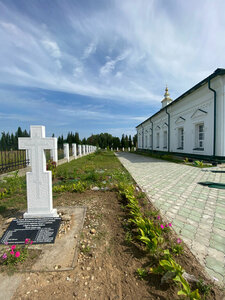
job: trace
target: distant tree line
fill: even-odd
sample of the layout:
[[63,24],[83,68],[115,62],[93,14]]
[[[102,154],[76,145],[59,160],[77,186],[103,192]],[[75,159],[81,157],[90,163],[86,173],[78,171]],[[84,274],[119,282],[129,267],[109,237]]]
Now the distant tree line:
[[121,139],[118,137],[114,137],[110,134],[106,133],[100,133],[102,134],[92,135],[88,138],[87,139],[87,144],[98,146],[101,148],[107,148],[107,147],[116,149],[117,147],[120,148],[124,147],[125,148],[136,146],[137,139],[137,135],[136,135],[132,138],[130,134],[128,138],[128,136],[123,134]]
[[17,150],[18,148],[18,137],[29,137],[30,135],[26,130],[22,131],[21,127],[18,127],[18,129],[15,134],[12,134],[3,132],[1,133],[0,146],[0,150],[4,150],[2,151],[9,150]]
[[[118,137],[114,137],[110,134],[104,133],[93,135],[93,133],[90,137],[81,139],[79,137],[79,132],[72,133],[70,131],[65,139],[62,135],[58,137],[58,148],[62,148],[64,143],[68,143],[70,144],[74,143],[79,144],[87,144],[97,146],[104,149],[108,147],[116,149],[117,147],[120,148],[124,147],[125,148],[136,146],[137,140],[137,134],[132,139],[131,135],[125,135],[123,134],[121,139]],[[2,132],[0,142],[0,150],[6,151],[13,150],[18,150],[18,137],[29,137],[30,135],[26,130],[22,131],[21,127],[19,127],[15,134],[13,134]],[[52,136],[54,137],[54,133]]]
[[[66,138],[63,137],[63,135],[59,136],[58,139],[58,148],[63,148],[63,144],[66,143],[73,144],[71,143],[81,144],[81,141],[79,137],[79,133],[77,132],[74,133],[70,132],[68,133]],[[54,133],[52,136],[54,137]]]

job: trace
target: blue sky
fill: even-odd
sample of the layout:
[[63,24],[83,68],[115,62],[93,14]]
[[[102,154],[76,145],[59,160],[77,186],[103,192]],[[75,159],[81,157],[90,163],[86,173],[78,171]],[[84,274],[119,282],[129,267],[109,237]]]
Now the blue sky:
[[122,133],[134,135],[137,125],[160,108],[166,84],[168,85],[171,98],[174,99],[213,72],[217,67],[224,68],[225,41],[224,37],[225,27],[225,0],[217,0],[110,0],[0,0],[0,131],[15,132],[18,126],[28,130],[30,125],[45,125],[47,136],[54,132],[56,136],[72,131],[78,131],[81,137],[87,137],[94,133],[108,132],[120,137]]

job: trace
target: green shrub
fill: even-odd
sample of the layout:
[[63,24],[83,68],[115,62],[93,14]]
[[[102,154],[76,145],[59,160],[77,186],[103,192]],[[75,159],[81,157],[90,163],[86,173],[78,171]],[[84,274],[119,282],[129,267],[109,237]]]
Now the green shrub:
[[203,161],[194,161],[194,165],[201,168],[205,166],[204,165]]
[[84,183],[79,181],[76,183],[60,185],[57,185],[53,186],[53,192],[59,193],[64,192],[79,192],[81,193],[85,191],[87,187],[88,186]]

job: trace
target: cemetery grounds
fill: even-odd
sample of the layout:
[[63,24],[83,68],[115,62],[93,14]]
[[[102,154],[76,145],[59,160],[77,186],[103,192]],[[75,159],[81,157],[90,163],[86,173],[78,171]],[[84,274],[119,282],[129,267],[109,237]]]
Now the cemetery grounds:
[[[79,241],[77,248],[77,258],[74,269],[69,271],[60,271],[61,265],[55,265],[54,272],[27,272],[35,262],[39,260],[41,253],[30,246],[30,255],[26,261],[11,267],[0,265],[0,270],[6,277],[17,273],[23,278],[12,298],[16,300],[23,299],[77,299],[81,300],[88,299],[94,300],[117,299],[154,299],[171,300],[182,299],[198,299],[177,294],[180,288],[173,280],[166,280],[161,284],[162,275],[155,271],[161,258],[169,258],[168,254],[162,254],[166,249],[170,251],[172,259],[188,273],[202,280],[199,284],[189,283],[192,291],[199,289],[201,299],[212,299],[223,300],[224,291],[210,282],[201,266],[186,246],[173,231],[173,224],[166,224],[159,212],[155,210],[150,201],[135,183],[129,174],[111,151],[99,151],[93,154],[77,159],[53,169],[53,194],[54,208],[67,207],[86,206],[86,214],[83,228],[78,237]],[[0,182],[0,213],[1,235],[7,227],[7,221],[12,217],[21,217],[26,208],[26,178],[15,175]],[[134,213],[140,213],[146,219],[153,220],[156,228],[162,232],[160,236],[162,238],[159,250],[152,252],[145,248],[147,244],[140,240],[140,231],[135,223]],[[70,216],[62,216],[64,220],[57,238],[68,235],[70,227]],[[132,199],[136,206],[132,208]],[[62,264],[66,257],[61,257]]]

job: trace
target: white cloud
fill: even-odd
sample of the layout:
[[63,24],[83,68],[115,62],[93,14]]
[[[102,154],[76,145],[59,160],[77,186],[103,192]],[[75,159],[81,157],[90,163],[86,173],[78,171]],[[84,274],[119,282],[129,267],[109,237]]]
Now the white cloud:
[[106,57],[107,61],[100,69],[100,76],[104,76],[109,74],[110,73],[114,70],[117,63],[126,59],[130,53],[130,50],[127,49],[127,50],[119,55],[114,59],[112,59],[108,56]]
[[123,73],[119,71],[115,74],[116,79],[117,78],[121,78]]
[[134,116],[122,114],[116,113],[118,114],[115,114],[109,113],[102,109],[101,111],[95,110],[91,107],[82,108],[82,109],[78,107],[74,108],[75,107],[68,107],[64,108],[60,107],[59,106],[58,111],[61,114],[65,115],[65,116],[74,118],[74,117],[85,120],[111,120],[110,122],[113,120],[117,120],[123,123],[123,122],[136,121],[141,122],[145,120],[148,116]]
[[106,61],[105,65],[103,65],[100,69],[100,75],[102,76],[106,75],[111,72],[111,71],[115,69],[115,65],[117,61],[115,60],[111,60],[107,62]]
[[73,76],[75,77],[79,76],[83,73],[83,69],[80,65],[79,67],[75,67],[73,70]]
[[93,42],[89,44],[88,47],[85,48],[82,58],[85,59],[87,59],[90,55],[95,53],[97,48],[96,43]]
[[42,43],[51,56],[55,58],[60,58],[61,56],[61,52],[58,45],[55,41],[47,40],[43,40]]
[[14,34],[18,34],[19,30],[18,30],[17,26],[14,25],[14,24],[6,22],[0,22],[0,25],[6,30]]
[[10,120],[19,121],[17,120],[24,121],[36,121],[36,118],[34,117],[28,116],[24,114],[7,113],[0,113],[0,119],[5,120]]

